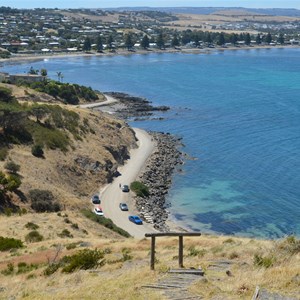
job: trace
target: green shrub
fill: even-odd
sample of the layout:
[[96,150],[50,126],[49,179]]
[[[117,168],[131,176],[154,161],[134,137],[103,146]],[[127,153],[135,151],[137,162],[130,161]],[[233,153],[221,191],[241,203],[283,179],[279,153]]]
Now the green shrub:
[[0,150],[0,161],[4,161],[6,158],[8,154],[8,148],[6,147],[2,147],[1,145]]
[[196,249],[195,246],[190,246],[188,250],[189,250],[188,256],[194,256],[203,257],[205,255],[206,251],[207,250],[201,249]]
[[130,256],[131,250],[127,248],[124,248],[122,249],[123,261],[127,261],[132,259],[133,257],[131,254]]
[[149,195],[149,190],[147,186],[140,182],[136,181],[135,181],[133,182],[132,182],[130,186],[131,190],[135,192],[137,196],[142,197],[148,197]]
[[59,269],[60,265],[59,263],[54,263],[49,265],[48,265],[46,269],[44,270],[44,274],[45,276],[49,276],[56,272]]
[[28,242],[32,243],[35,242],[39,242],[43,240],[43,237],[38,231],[34,230],[30,232],[25,236],[25,241]]
[[70,232],[69,230],[65,229],[63,230],[62,231],[62,232],[58,234],[59,237],[64,238],[73,238],[73,236]]
[[31,151],[32,155],[36,157],[44,157],[44,155],[43,146],[39,145],[40,144],[36,144],[32,146]]
[[67,244],[66,247],[67,250],[75,249],[77,247],[78,243],[69,243],[71,244]]
[[23,245],[22,241],[17,239],[11,238],[7,238],[0,236],[0,251],[9,251],[7,250],[22,248],[23,246]]
[[7,207],[5,207],[4,210],[4,214],[9,217],[11,216],[13,212],[11,208]]
[[17,274],[19,274],[26,273],[38,268],[38,265],[36,264],[31,264],[29,265],[25,262],[22,262],[18,263],[18,269]]
[[19,165],[12,161],[8,161],[4,166],[4,167],[7,171],[12,173],[14,174],[18,173],[20,169],[20,165]]
[[238,253],[237,252],[233,252],[229,254],[229,258],[231,259],[235,259],[239,257]]
[[80,229],[79,228],[78,224],[76,223],[72,223],[71,227],[76,230]]
[[254,256],[254,264],[255,266],[268,268],[272,266],[274,264],[275,260],[276,259],[272,256],[264,257],[262,255],[256,254]]
[[53,202],[54,198],[54,197],[51,191],[45,190],[34,189],[29,191],[29,197],[31,200],[31,208],[35,210],[37,212],[55,212],[60,211],[61,208],[58,202]]
[[7,268],[1,271],[2,274],[6,276],[11,275],[14,273],[14,265],[12,263],[8,263],[7,266]]
[[300,240],[295,237],[296,236],[289,236],[283,241],[279,244],[278,248],[291,255],[295,255],[300,253]]
[[35,230],[39,228],[40,227],[36,224],[32,222],[27,222],[29,223],[25,224],[25,228],[32,230]]
[[230,243],[228,244],[235,243],[233,239],[231,238],[229,238],[225,240],[224,239],[223,244]]
[[83,209],[85,210],[82,210],[83,215],[91,220],[100,224],[125,237],[130,237],[130,234],[126,231],[119,227],[115,225],[111,219],[106,218],[102,216],[98,216],[91,211],[89,210]]
[[101,251],[97,249],[93,250],[88,249],[84,249],[71,256],[65,256],[62,261],[65,264],[62,270],[62,272],[69,273],[71,273],[79,269],[88,270],[86,269],[96,268],[104,264],[104,253]]

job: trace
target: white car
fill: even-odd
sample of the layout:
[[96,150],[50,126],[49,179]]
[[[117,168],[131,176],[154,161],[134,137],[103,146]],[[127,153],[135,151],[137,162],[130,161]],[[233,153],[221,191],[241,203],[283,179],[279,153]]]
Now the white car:
[[101,216],[105,216],[104,215],[102,208],[100,206],[96,206],[94,209],[94,213],[97,215]]

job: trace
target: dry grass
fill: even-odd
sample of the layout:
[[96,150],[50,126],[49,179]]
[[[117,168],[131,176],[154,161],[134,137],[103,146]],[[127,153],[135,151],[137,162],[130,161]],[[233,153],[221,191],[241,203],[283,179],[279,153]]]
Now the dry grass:
[[[143,285],[157,282],[158,279],[164,277],[167,270],[178,267],[178,238],[158,238],[156,245],[156,271],[149,271],[150,247],[150,240],[125,239],[113,234],[108,230],[85,219],[79,214],[75,212],[68,212],[68,220],[79,225],[79,230],[72,229],[69,223],[64,222],[66,217],[55,214],[28,214],[21,217],[0,217],[0,230],[3,236],[8,236],[18,238],[22,240],[29,230],[24,227],[27,222],[33,222],[39,226],[38,231],[45,236],[45,241],[25,245],[27,247],[12,253],[6,252],[0,253],[0,269],[5,269],[7,264],[11,261],[16,267],[19,262],[35,263],[39,264],[39,268],[28,273],[24,274],[4,276],[0,274],[0,286],[5,289],[0,294],[0,299],[7,299],[11,297],[18,299],[96,299],[100,294],[102,299],[164,299],[160,292],[143,289]],[[253,293],[257,285],[264,287],[271,291],[299,298],[300,255],[296,253],[292,255],[287,252],[281,241],[270,241],[231,237],[202,235],[200,238],[184,238],[184,264],[186,268],[197,268],[201,266],[205,271],[205,280],[201,280],[190,287],[190,292],[209,300],[214,296],[221,296],[230,299],[249,299]],[[85,246],[91,249],[97,248],[105,251],[106,264],[102,267],[92,271],[86,271],[82,270],[68,275],[59,271],[48,277],[42,275],[49,259],[53,259],[56,253],[56,249],[53,245],[62,245],[61,257],[75,252],[81,248],[78,242],[85,242]],[[254,266],[253,258],[256,253],[266,256],[273,253],[276,257],[274,265],[268,268]],[[58,238],[56,234],[66,227],[75,238]],[[215,269],[211,267],[223,261],[229,262],[228,268]],[[128,260],[123,259],[124,248],[132,258]],[[77,248],[69,250],[65,247],[71,243],[75,243]],[[88,230],[88,235],[82,233],[81,229]],[[229,268],[232,276],[225,274]]]

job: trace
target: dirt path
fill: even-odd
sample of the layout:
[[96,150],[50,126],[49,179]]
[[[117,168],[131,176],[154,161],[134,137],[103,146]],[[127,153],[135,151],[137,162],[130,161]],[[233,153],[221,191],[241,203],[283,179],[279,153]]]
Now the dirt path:
[[[122,176],[117,177],[112,183],[108,185],[100,192],[101,204],[106,217],[112,219],[115,224],[127,231],[136,238],[144,238],[145,233],[150,232],[155,232],[151,225],[145,223],[142,225],[136,225],[128,221],[128,216],[136,213],[132,203],[133,192],[126,193],[122,192],[119,186],[121,184],[129,184],[134,181],[144,166],[147,159],[153,151],[155,146],[149,135],[144,130],[133,128],[136,134],[138,141],[138,149],[132,149],[130,153],[130,158],[125,165],[118,169]],[[124,202],[128,204],[129,208],[129,212],[121,211],[119,207],[119,202]]]

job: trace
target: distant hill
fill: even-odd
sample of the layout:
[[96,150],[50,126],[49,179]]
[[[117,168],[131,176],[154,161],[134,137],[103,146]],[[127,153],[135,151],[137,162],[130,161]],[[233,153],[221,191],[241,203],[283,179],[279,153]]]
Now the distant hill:
[[253,9],[255,8],[232,7],[174,7],[121,7],[119,8],[108,8],[104,10],[113,11],[159,11],[176,14],[180,13],[191,14],[201,14],[206,15],[214,13],[221,10],[242,10],[248,11],[257,14],[270,15],[277,16],[287,16],[300,17],[300,10],[296,9],[286,8],[288,9],[280,8],[267,8],[263,9],[261,8]]

